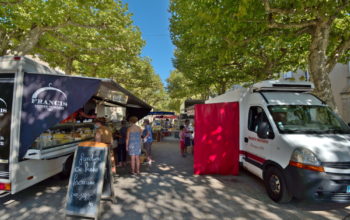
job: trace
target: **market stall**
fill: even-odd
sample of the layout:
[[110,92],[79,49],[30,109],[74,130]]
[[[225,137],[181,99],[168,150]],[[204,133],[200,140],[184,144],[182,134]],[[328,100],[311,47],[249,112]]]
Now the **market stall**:
[[72,161],[72,156],[78,144],[94,137],[94,125],[92,121],[94,117],[107,117],[111,121],[116,121],[134,116],[142,118],[153,108],[110,79],[105,79],[67,75],[26,57],[5,56],[0,58],[0,105],[0,190],[5,189],[11,193],[15,193],[62,171],[66,171]]
[[[32,74],[24,74],[24,89],[21,130],[20,139],[21,145],[19,158],[34,159],[47,159],[64,155],[73,151],[78,142],[89,140],[93,137],[94,129],[92,121],[93,117],[84,116],[81,120],[81,111],[85,115],[90,113],[96,117],[104,117],[109,118],[110,116],[105,114],[108,108],[123,108],[125,113],[124,117],[136,116],[140,119],[147,114],[151,107],[111,80],[106,79],[67,76],[57,75]],[[45,105],[52,100],[58,106]],[[24,132],[30,128],[33,132]],[[51,84],[47,87],[44,87],[46,84]],[[61,87],[55,86],[60,84]],[[66,122],[67,117],[70,119]],[[35,120],[41,118],[43,120]]]
[[178,122],[178,116],[176,116],[174,112],[161,112],[157,111],[159,112],[151,112],[147,115],[152,116],[151,122],[152,120],[152,127],[154,135],[154,139],[158,141],[158,142],[165,136],[169,136],[173,134],[171,133],[178,132],[179,127]]

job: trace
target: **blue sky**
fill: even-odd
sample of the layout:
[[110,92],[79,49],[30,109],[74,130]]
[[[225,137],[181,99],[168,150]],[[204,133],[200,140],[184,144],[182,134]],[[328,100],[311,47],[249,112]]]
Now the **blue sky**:
[[173,52],[175,48],[171,42],[169,28],[169,23],[170,13],[168,12],[169,0],[122,0],[123,3],[127,3],[129,11],[133,14],[133,20],[135,25],[139,27],[142,33],[142,37],[146,42],[146,46],[144,47],[141,55],[149,57],[152,59],[152,64],[154,68],[156,73],[159,74],[164,83],[166,79],[174,68],[171,60],[173,56]]

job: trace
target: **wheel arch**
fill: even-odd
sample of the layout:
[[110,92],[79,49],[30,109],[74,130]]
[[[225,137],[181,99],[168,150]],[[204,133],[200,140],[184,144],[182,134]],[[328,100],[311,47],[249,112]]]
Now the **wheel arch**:
[[269,160],[268,160],[266,161],[265,161],[262,168],[263,172],[263,178],[265,178],[266,172],[270,167],[275,167],[279,169],[280,169],[281,172],[285,175],[284,169],[277,163],[273,161]]
[[69,178],[73,162],[75,153],[72,153],[72,154],[68,156],[64,162],[62,164],[62,170],[60,174],[60,176],[62,179]]

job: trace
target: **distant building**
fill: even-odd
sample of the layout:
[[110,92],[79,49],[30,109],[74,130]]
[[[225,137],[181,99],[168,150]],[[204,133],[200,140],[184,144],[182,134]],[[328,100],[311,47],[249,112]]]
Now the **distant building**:
[[[338,112],[343,119],[348,123],[350,122],[350,62],[347,64],[342,64],[338,63],[330,74],[330,79],[333,93]],[[308,72],[303,71],[299,70],[295,72],[289,72],[281,74],[281,79],[300,81],[305,81],[303,80],[309,81],[310,79]]]

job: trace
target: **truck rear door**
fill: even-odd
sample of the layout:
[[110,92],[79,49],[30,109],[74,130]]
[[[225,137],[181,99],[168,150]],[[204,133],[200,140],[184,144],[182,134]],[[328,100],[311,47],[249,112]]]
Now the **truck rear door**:
[[8,184],[3,183],[9,183],[9,162],[10,146],[11,124],[12,120],[11,116],[12,112],[13,92],[14,86],[14,74],[0,74],[0,133],[0,190],[7,190]]

